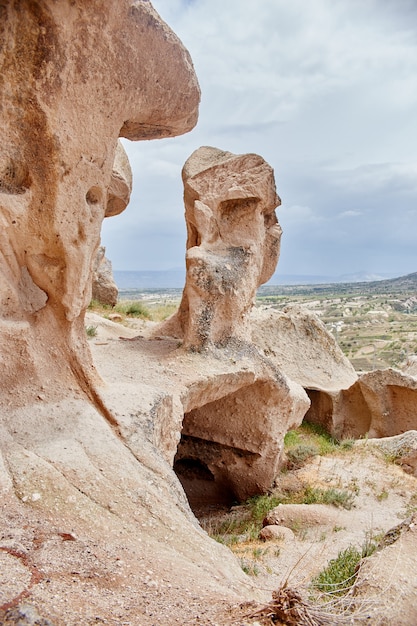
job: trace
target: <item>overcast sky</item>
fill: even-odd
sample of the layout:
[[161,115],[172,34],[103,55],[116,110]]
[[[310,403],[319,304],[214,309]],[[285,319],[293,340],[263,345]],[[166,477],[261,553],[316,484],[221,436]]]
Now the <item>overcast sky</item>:
[[191,54],[202,91],[199,121],[193,132],[178,138],[147,142],[125,143],[134,174],[134,189],[130,204],[123,214],[104,221],[102,241],[115,270],[163,270],[184,267],[185,231],[181,168],[188,156],[201,145],[210,145],[236,153],[256,152],[274,167],[278,193],[283,201],[276,214],[284,230],[278,274],[339,275],[366,272],[378,275],[403,275],[417,270],[417,0],[187,0],[153,0],[154,8],[179,36]]

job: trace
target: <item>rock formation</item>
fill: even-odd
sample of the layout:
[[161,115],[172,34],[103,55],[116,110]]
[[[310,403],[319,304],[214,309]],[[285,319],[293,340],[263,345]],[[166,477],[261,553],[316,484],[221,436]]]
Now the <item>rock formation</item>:
[[252,316],[253,341],[274,364],[282,372],[290,379],[301,385],[306,391],[311,402],[310,408],[306,414],[305,419],[321,426],[335,435],[335,415],[339,409],[341,391],[351,387],[357,381],[357,375],[353,367],[340,348],[334,338],[315,314],[298,305],[286,307],[283,311],[254,309]]
[[[132,173],[128,157],[120,141],[118,141],[112,171],[110,182],[107,191],[107,199],[105,213],[105,218],[117,215],[125,210],[129,202],[132,188]],[[105,256],[105,248],[100,246],[97,251],[93,263],[92,286],[92,298],[103,304],[113,306],[117,303],[118,295],[118,289],[113,277],[111,262]]]
[[10,2],[1,7],[0,103],[3,117],[1,126],[0,201],[2,220],[0,270],[2,370],[1,392],[19,394],[19,403],[32,401],[43,385],[53,397],[57,385],[48,384],[60,380],[59,395],[75,386],[86,390],[94,379],[83,326],[83,313],[91,298],[91,267],[99,242],[101,224],[105,215],[120,211],[120,193],[112,172],[119,135],[131,139],[148,139],[173,136],[189,131],[196,123],[199,91],[189,57],[177,38],[159,18],[149,2],[120,0],[105,4],[97,0],[86,4],[59,2],[25,3],[17,8]]
[[84,313],[91,297],[91,275],[103,218],[121,209],[111,176],[119,136],[135,140],[174,136],[191,130],[197,119],[199,88],[188,53],[146,0],[110,1],[46,0],[39,2],[0,3],[0,152],[0,212],[2,223],[0,245],[0,354],[2,375],[0,382],[0,562],[6,583],[1,585],[0,620],[25,598],[37,609],[31,613],[49,620],[56,626],[128,621],[145,626],[156,622],[150,614],[157,609],[161,622],[169,623],[173,605],[182,596],[181,621],[186,624],[195,608],[214,596],[235,598],[245,578],[237,563],[221,546],[209,541],[195,522],[173,471],[138,426],[131,449],[122,438],[120,426],[99,395],[100,380],[93,367],[84,329]]
[[183,169],[185,215],[187,227],[186,282],[179,311],[166,327],[166,331],[183,339],[185,348],[197,350],[210,346],[226,345],[231,339],[250,341],[250,329],[249,316],[258,287],[272,276],[278,260],[280,248],[281,229],[276,218],[275,209],[281,202],[276,193],[273,170],[260,156],[252,154],[236,155],[210,147],[202,147],[195,151],[186,162]]
[[[197,482],[198,475],[206,482],[204,489],[206,501],[208,489],[217,499],[220,493],[230,500],[242,500],[268,490],[276,476],[281,462],[284,436],[288,429],[300,423],[309,405],[308,398],[301,387],[287,377],[259,352],[251,342],[250,314],[259,285],[267,281],[274,272],[279,255],[281,231],[274,211],[281,201],[276,193],[273,169],[259,156],[252,154],[236,155],[210,147],[201,147],[190,156],[183,168],[184,195],[187,227],[186,282],[178,312],[158,328],[156,333],[183,339],[183,350],[195,355],[196,371],[181,398],[183,413],[181,438],[175,457],[175,468],[191,500],[201,499],[202,484]],[[202,379],[197,373],[200,369],[197,365],[199,352],[203,353],[207,373]],[[237,371],[230,372],[230,361],[237,364]]]
[[93,264],[92,289],[92,298],[104,305],[115,306],[118,298],[118,289],[113,277],[111,262],[105,257],[105,248],[101,245],[97,251]]
[[366,435],[370,437],[389,437],[417,427],[417,420],[415,408],[417,400],[417,381],[412,375],[414,364],[412,359],[403,371],[388,369],[365,373],[358,377],[350,362],[343,354],[336,341],[316,315],[296,305],[282,311],[255,309],[252,314],[253,341],[282,373],[304,387],[312,404],[305,416],[306,420],[318,424],[338,439],[352,437],[357,438]]
[[370,437],[389,437],[417,428],[416,404],[417,400],[417,382],[416,378],[394,369],[389,369],[363,373],[357,381],[347,390],[340,393],[339,406],[334,418],[334,429],[342,436],[362,437],[366,434]]

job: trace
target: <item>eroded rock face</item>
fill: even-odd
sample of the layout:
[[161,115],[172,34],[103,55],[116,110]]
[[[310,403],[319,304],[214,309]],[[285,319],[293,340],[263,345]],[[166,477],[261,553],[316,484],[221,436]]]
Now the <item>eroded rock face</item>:
[[361,375],[358,381],[348,390],[344,392],[343,402],[340,403],[340,413],[337,417],[338,427],[344,436],[350,436],[359,437],[367,434],[371,437],[390,437],[417,428],[417,382],[416,378],[394,369],[389,368],[385,370],[378,370]]
[[75,2],[7,3],[1,9],[0,36],[0,102],[2,113],[0,132],[0,213],[2,222],[0,248],[0,273],[2,372],[0,390],[9,392],[19,386],[19,402],[28,401],[42,385],[51,389],[50,380],[61,382],[59,395],[75,384],[86,389],[94,378],[83,326],[83,313],[90,300],[92,263],[99,243],[101,223],[105,215],[120,211],[120,190],[112,173],[114,162],[118,171],[122,156],[116,154],[118,137],[148,139],[178,135],[191,129],[196,122],[199,90],[188,54],[175,36],[157,15],[149,2],[120,0],[108,3],[96,0],[87,4]]
[[101,245],[97,251],[93,266],[92,289],[92,298],[102,304],[108,305],[112,307],[116,305],[118,297],[118,289],[113,277],[111,262],[105,257],[105,248]]
[[224,345],[233,338],[244,341],[250,341],[249,314],[253,304],[257,288],[269,279],[274,272],[279,255],[281,232],[274,210],[281,202],[276,193],[273,170],[260,156],[252,154],[237,155],[209,147],[202,147],[195,151],[186,162],[183,169],[184,194],[187,226],[186,283],[179,312],[166,327],[168,332],[173,333],[182,338],[187,349],[199,350],[206,347]]
[[[118,141],[112,171],[110,182],[107,192],[107,200],[106,204],[105,217],[112,217],[121,213],[127,206],[129,202],[132,189],[132,173],[128,157],[120,141]],[[118,295],[118,289],[113,277],[111,261],[105,257],[105,248],[100,246],[97,250],[93,263],[92,286],[92,298],[105,305],[113,306],[117,303]]]
[[328,331],[318,316],[299,305],[286,307],[283,311],[254,309],[251,317],[253,341],[274,364],[290,378],[308,389],[329,392],[336,392],[340,390],[349,388],[357,379],[357,375],[352,365],[344,355],[333,336]]
[[289,378],[303,386],[312,404],[305,416],[306,420],[319,425],[335,436],[338,431],[338,419],[340,419],[340,406],[343,402],[343,390],[349,389],[357,380],[357,375],[353,367],[340,349],[335,339],[315,314],[298,305],[286,307],[283,311],[254,309],[251,317],[253,341],[272,362]]
[[[187,230],[186,282],[179,311],[156,330],[158,334],[174,336],[183,339],[183,348],[198,362],[198,353],[203,353],[207,368],[212,358],[222,363],[222,375],[209,374],[203,379],[191,380],[181,398],[184,414],[180,441],[174,462],[174,467],[190,498],[197,507],[201,493],[201,483],[205,481],[204,498],[224,496],[228,501],[245,499],[268,490],[277,474],[281,459],[285,432],[301,422],[309,404],[308,397],[299,384],[285,375],[251,343],[250,315],[259,285],[267,281],[274,272],[279,257],[281,230],[274,211],[281,202],[276,192],[273,169],[259,156],[254,154],[236,155],[210,147],[202,147],[195,151],[184,165],[183,175]],[[240,365],[239,371],[232,376],[227,374],[228,360]]]
[[[8,584],[2,592],[0,619],[30,593],[30,603],[53,623],[71,625],[124,620],[144,624],[154,624],[157,611],[161,622],[169,623],[174,602],[183,597],[179,622],[192,622],[196,579],[201,581],[197,594],[208,605],[213,597],[237,597],[244,577],[236,561],[221,546],[213,545],[194,520],[174,472],[138,425],[129,447],[114,416],[99,397],[84,328],[84,312],[90,300],[92,262],[99,244],[101,222],[109,209],[108,197],[118,137],[145,139],[173,136],[190,130],[196,123],[199,89],[188,53],[146,0],[1,2],[0,6],[0,150],[0,301],[0,478],[1,564]],[[131,405],[126,412],[133,422],[136,414]]]
[[[191,383],[182,397],[184,412],[181,440],[176,454],[174,466],[188,494],[191,486],[186,477],[198,478],[198,474],[192,475],[193,462],[197,462],[197,467],[207,468],[211,475],[218,493],[223,494],[228,501],[244,501],[251,496],[266,492],[271,486],[278,473],[282,458],[284,437],[287,431],[299,425],[309,405],[308,398],[301,387],[263,362],[254,350],[245,358],[246,364],[232,375],[206,376],[203,384],[202,380]],[[196,497],[196,504],[204,504],[200,494],[200,503]],[[241,355],[237,361],[241,363]]]

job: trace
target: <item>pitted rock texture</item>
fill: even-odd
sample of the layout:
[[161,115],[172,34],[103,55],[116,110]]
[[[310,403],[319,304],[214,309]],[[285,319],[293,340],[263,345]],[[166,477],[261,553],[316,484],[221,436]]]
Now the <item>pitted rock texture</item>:
[[[131,440],[124,439],[121,427],[96,390],[102,384],[94,370],[84,328],[84,312],[90,300],[92,266],[100,238],[100,228],[114,190],[112,175],[118,138],[145,139],[173,136],[191,130],[197,119],[199,90],[189,54],[146,0],[90,1],[72,0],[32,2],[0,2],[0,217],[0,364],[0,545],[6,580],[17,584],[6,585],[0,608],[1,623],[28,597],[35,611],[56,626],[73,626],[127,621],[142,626],[169,622],[175,609],[180,624],[192,623],[214,600],[235,600],[250,593],[250,585],[236,560],[223,547],[211,541],[195,522],[175,473],[147,436],[146,424],[135,424]],[[130,395],[123,399],[119,391],[118,403],[131,402],[126,413],[133,423],[137,414]]]
[[128,157],[124,149],[120,139],[117,144],[110,182],[107,192],[107,200],[105,213],[105,217],[111,217],[120,214],[127,206],[129,202],[132,189],[132,173]]
[[183,168],[184,195],[187,227],[186,282],[179,311],[166,325],[166,332],[182,338],[187,349],[199,350],[209,346],[222,346],[232,339],[247,341],[251,339],[249,316],[258,287],[272,276],[279,258],[281,231],[274,210],[281,202],[276,193],[273,169],[259,156],[254,154],[237,155],[210,147],[201,147],[190,156]]
[[190,130],[197,120],[199,89],[189,56],[178,39],[159,17],[150,3],[143,0],[64,2],[5,4],[1,7],[0,36],[0,103],[2,114],[0,129],[0,201],[1,231],[0,280],[2,367],[1,390],[8,392],[18,388],[19,402],[29,401],[42,385],[52,390],[57,387],[49,382],[60,380],[59,394],[75,385],[86,389],[94,379],[83,323],[83,313],[91,298],[91,276],[93,260],[99,243],[101,223],[105,215],[120,212],[120,184],[117,190],[115,173],[126,171],[117,143],[119,135],[134,140],[174,136]]

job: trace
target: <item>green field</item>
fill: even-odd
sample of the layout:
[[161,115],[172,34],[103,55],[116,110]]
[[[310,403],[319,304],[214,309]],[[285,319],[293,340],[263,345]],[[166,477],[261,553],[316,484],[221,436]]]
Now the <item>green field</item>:
[[322,285],[288,286],[271,286],[261,287],[258,293],[258,304],[266,305],[280,310],[291,304],[301,304],[318,315],[329,330],[336,338],[342,350],[358,371],[367,371],[401,365],[409,356],[417,353],[417,273],[400,278],[368,283],[353,283]]

